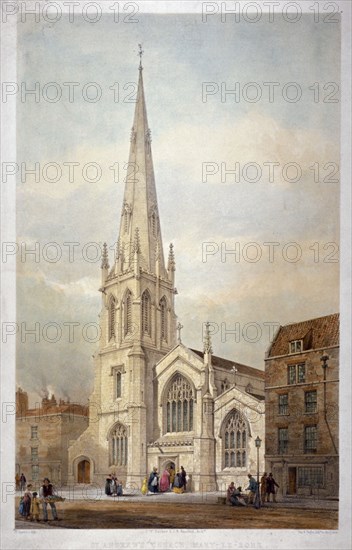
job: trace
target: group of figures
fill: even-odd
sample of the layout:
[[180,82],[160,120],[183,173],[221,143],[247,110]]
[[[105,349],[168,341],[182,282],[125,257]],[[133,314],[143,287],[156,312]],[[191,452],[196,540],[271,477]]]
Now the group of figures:
[[118,479],[115,474],[109,474],[106,479],[105,486],[105,494],[108,496],[122,496],[123,494],[123,488],[122,484]]
[[249,484],[246,490],[249,491],[247,500],[244,494],[242,494],[242,487],[240,486],[236,488],[234,482],[231,482],[227,490],[227,502],[233,506],[246,506],[247,504],[258,504],[257,499],[260,499],[261,503],[270,502],[270,495],[273,495],[273,502],[276,502],[276,490],[275,488],[279,486],[273,477],[273,473],[264,473],[260,481],[260,492],[258,484],[253,475],[248,474]]
[[40,522],[40,509],[42,506],[43,514],[43,522],[48,522],[48,503],[50,506],[53,520],[59,520],[55,503],[56,501],[66,500],[57,495],[54,487],[48,478],[43,478],[43,485],[40,487],[39,494],[35,491],[32,492],[33,485],[29,484],[25,487],[20,485],[22,492],[24,489],[24,493],[21,498],[19,508],[19,514],[27,520]]
[[164,470],[161,476],[160,476],[156,467],[154,467],[148,478],[144,479],[141,491],[144,495],[151,493],[153,494],[160,493],[172,492],[180,494],[185,492],[187,488],[187,473],[182,465],[180,469],[177,473],[174,467],[175,466],[171,465]]

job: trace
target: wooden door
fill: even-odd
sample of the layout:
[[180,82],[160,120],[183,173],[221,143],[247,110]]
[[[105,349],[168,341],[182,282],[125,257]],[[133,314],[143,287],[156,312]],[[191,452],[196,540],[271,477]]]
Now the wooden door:
[[288,493],[291,494],[296,494],[296,481],[297,471],[296,467],[289,467],[288,470]]
[[83,460],[79,462],[78,467],[78,474],[77,479],[78,483],[90,483],[90,462],[87,460]]

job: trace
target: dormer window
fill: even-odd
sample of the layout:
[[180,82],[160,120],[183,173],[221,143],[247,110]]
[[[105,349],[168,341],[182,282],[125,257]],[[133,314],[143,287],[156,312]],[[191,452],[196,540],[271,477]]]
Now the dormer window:
[[294,340],[289,343],[289,353],[298,353],[303,351],[303,340]]

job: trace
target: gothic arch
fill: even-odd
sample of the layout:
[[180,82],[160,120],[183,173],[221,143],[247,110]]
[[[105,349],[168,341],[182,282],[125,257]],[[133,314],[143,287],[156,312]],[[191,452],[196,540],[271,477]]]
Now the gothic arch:
[[84,460],[89,462],[90,464],[90,475],[94,474],[95,470],[95,463],[93,459],[89,456],[88,455],[80,454],[73,459],[72,464],[73,473],[75,482],[79,481],[78,480],[78,466],[80,462],[84,461]]
[[162,341],[168,342],[168,331],[169,325],[168,302],[166,296],[164,295],[159,302],[160,316],[160,337]]
[[128,428],[123,424],[117,421],[110,429],[107,436],[107,439],[109,443],[109,466],[127,466],[128,456]]
[[132,308],[133,295],[129,288],[127,288],[124,294],[123,301],[123,333],[125,337],[132,332],[132,327],[133,329],[132,323],[133,319]]
[[111,293],[108,299],[108,341],[116,337],[116,303],[117,303],[115,298]]
[[142,294],[141,299],[141,318],[142,334],[146,334],[151,336],[151,294],[147,288]]
[[162,402],[163,416],[163,433],[193,432],[194,425],[196,394],[193,383],[183,373],[175,372],[165,385],[163,392]]
[[251,437],[250,426],[248,421],[243,414],[234,407],[226,416],[222,423],[219,436],[222,442],[222,468],[246,468],[248,459],[249,438]]

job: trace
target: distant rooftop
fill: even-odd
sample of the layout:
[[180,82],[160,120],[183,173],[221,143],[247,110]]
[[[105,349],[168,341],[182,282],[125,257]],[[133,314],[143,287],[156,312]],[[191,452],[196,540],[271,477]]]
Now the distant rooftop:
[[339,346],[339,313],[335,313],[330,315],[286,325],[281,327],[278,332],[274,341],[269,349],[268,357],[280,356],[289,354],[289,344],[294,341],[303,340],[303,350],[322,349],[325,347]]

